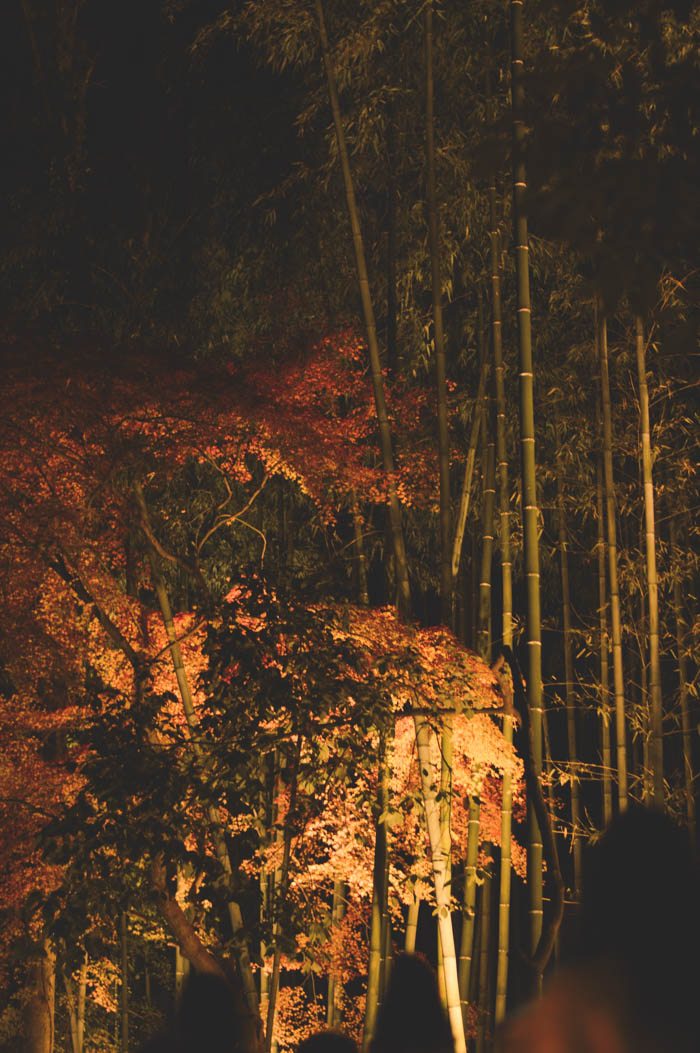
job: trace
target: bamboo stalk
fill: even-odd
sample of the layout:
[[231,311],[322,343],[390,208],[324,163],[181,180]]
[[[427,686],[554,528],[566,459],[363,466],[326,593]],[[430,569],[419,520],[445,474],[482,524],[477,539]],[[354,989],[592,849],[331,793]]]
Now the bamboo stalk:
[[450,888],[448,880],[447,862],[441,845],[439,809],[436,799],[436,788],[431,778],[430,747],[430,728],[428,722],[418,714],[414,714],[418,760],[427,827],[431,852],[438,921],[442,951],[447,1011],[451,1026],[456,1053],[466,1053],[463,1021],[450,907]]
[[643,476],[645,540],[649,627],[649,691],[651,703],[651,732],[650,757],[653,786],[653,803],[658,808],[663,807],[664,797],[663,754],[663,723],[659,631],[658,582],[656,553],[656,534],[648,388],[646,374],[644,329],[641,317],[637,316],[635,320],[636,344],[636,354],[639,388],[642,470]]
[[121,1025],[120,1029],[121,1053],[128,1053],[129,1047],[129,999],[128,976],[128,918],[127,913],[123,911],[120,918],[120,949],[121,953],[120,972],[120,1015]]
[[[697,841],[696,818],[692,748],[693,731],[690,714],[688,683],[688,667],[686,657],[686,640],[687,626],[684,618],[680,579],[677,566],[673,574],[673,604],[679,680],[679,703],[681,714],[682,744],[687,825],[691,842],[694,848]],[[676,516],[670,518],[670,538],[672,550],[676,550],[678,543],[678,532]]]
[[[498,537],[501,566],[502,598],[502,620],[501,643],[512,649],[512,561],[511,556],[509,486],[506,438],[506,411],[502,341],[502,321],[500,279],[500,239],[498,227],[496,185],[493,179],[489,188],[491,324],[491,340],[495,387],[497,476],[498,482]],[[502,781],[501,830],[501,847],[499,875],[498,937],[496,974],[495,1023],[499,1024],[505,1017],[508,979],[510,931],[512,791],[512,779],[510,773],[504,773]],[[513,717],[506,711],[503,720],[503,734],[507,743],[513,743]],[[505,703],[512,708],[512,689]],[[490,117],[493,117],[489,83]]]
[[[523,552],[526,581],[527,607],[526,625],[528,662],[527,698],[532,736],[533,763],[536,778],[540,779],[542,768],[542,742],[543,698],[541,663],[540,585],[534,413],[534,387],[529,276],[527,213],[525,205],[526,177],[524,158],[524,61],[523,0],[511,0],[511,86],[513,121],[513,200],[514,246],[516,263],[520,389],[520,434],[522,473]],[[533,955],[539,943],[543,920],[543,842],[534,807],[528,800],[528,885],[530,896],[530,948]]]
[[459,983],[462,1011],[465,1022],[468,1007],[475,938],[475,912],[477,885],[477,864],[479,843],[480,805],[479,799],[472,795],[469,804],[469,812],[467,854],[465,868],[459,965]]
[[[328,982],[327,1022],[329,1028],[334,1029],[340,1024],[342,1007],[343,989],[341,980],[330,971]],[[333,887],[333,893],[331,919],[332,928],[336,929],[341,925],[345,912],[345,899],[347,892],[346,882],[341,879],[335,879]]]
[[607,620],[606,559],[606,549],[604,519],[604,500],[602,470],[599,458],[596,463],[597,495],[597,522],[598,534],[597,547],[599,594],[599,637],[601,680],[600,693],[601,749],[603,773],[603,819],[606,827],[613,819],[612,771],[612,763],[610,727],[609,676],[609,646]]
[[[278,914],[280,905],[285,902],[288,890],[291,851],[292,831],[295,815],[298,784],[298,773],[302,744],[302,735],[297,735],[289,776],[289,803],[285,819],[283,835],[283,855],[279,875],[275,876],[276,895],[275,914]],[[266,1032],[266,1044],[268,1051],[273,1048],[281,962],[281,950],[280,943],[281,927],[277,916],[273,928],[274,951],[273,956],[273,965],[269,984]]]
[[628,799],[628,785],[626,739],[625,700],[622,653],[622,635],[617,562],[616,507],[612,452],[612,422],[607,343],[607,329],[605,315],[600,311],[597,336],[600,370],[604,447],[603,453],[607,522],[607,539],[609,570],[609,593],[612,628],[612,642],[618,787],[618,802],[620,811],[626,810]]
[[415,951],[417,930],[419,915],[420,902],[416,897],[408,907],[404,946],[405,953],[412,953]]
[[378,1010],[381,1002],[382,926],[386,896],[385,888],[387,852],[386,800],[388,792],[388,768],[386,750],[386,735],[382,734],[379,753],[379,790],[375,831],[375,842],[371,912],[367,989],[362,1044],[363,1050],[368,1050],[374,1035]]
[[490,1018],[490,1000],[489,996],[490,980],[491,914],[491,894],[492,878],[490,864],[485,869],[481,893],[479,964],[478,991],[477,1000],[479,1011],[476,1044],[476,1053],[483,1053],[486,1042],[486,1035],[489,1030]]
[[[576,718],[578,700],[574,685],[574,673],[571,619],[571,606],[566,517],[561,463],[558,456],[556,462],[557,513],[561,581],[562,589],[562,610],[564,643],[565,697],[567,724],[567,740],[569,760],[570,798],[572,829],[572,846],[574,865],[574,887],[576,898],[580,900],[582,893],[582,850],[580,816],[580,789],[578,765]],[[555,439],[557,450],[561,450],[561,442],[559,412],[555,401],[554,409],[555,427]]]
[[450,492],[450,459],[447,406],[446,371],[446,359],[442,309],[440,233],[436,189],[434,115],[433,36],[433,2],[429,0],[425,7],[426,116],[426,195],[430,253],[437,395],[438,450],[440,491],[440,596],[442,625],[449,625],[451,616],[451,598],[453,579],[450,558],[451,511]]

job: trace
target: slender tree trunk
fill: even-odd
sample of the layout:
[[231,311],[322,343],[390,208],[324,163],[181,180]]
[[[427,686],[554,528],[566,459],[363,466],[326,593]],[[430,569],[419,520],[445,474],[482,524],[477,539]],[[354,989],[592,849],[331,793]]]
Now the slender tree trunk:
[[436,190],[434,126],[434,87],[432,46],[433,34],[432,24],[433,2],[429,0],[425,8],[426,104],[426,190],[430,249],[437,393],[438,448],[440,488],[440,553],[441,563],[440,588],[441,620],[443,625],[450,625],[451,607],[452,573],[450,556],[451,552],[449,444],[446,381],[446,361],[442,309],[440,238]]
[[420,902],[416,897],[408,907],[406,927],[404,943],[404,949],[406,953],[413,953],[415,949],[420,906]]
[[356,492],[353,488],[352,495],[352,508],[357,567],[358,571],[359,601],[364,606],[369,606],[369,597],[367,564],[363,536],[363,523]]
[[[527,217],[525,205],[526,177],[523,148],[525,130],[523,119],[524,90],[523,83],[524,65],[523,0],[510,0],[512,57],[511,72],[513,123],[513,208],[517,290],[520,381],[520,431],[522,474],[523,551],[526,580],[527,606],[526,628],[528,661],[527,704],[529,709],[535,777],[540,779],[542,768],[542,745],[543,697],[541,665],[540,585],[534,415],[534,385],[531,328]],[[542,836],[533,805],[528,801],[528,886],[530,894],[530,947],[534,955],[540,939],[543,915],[542,871],[543,851]]]
[[438,922],[442,952],[447,1010],[450,1021],[456,1053],[466,1053],[466,1048],[457,969],[457,965],[450,907],[450,886],[448,880],[448,863],[442,850],[439,810],[436,798],[436,787],[431,777],[430,748],[430,728],[427,720],[415,718],[418,759],[427,827],[431,852]]
[[475,460],[482,419],[482,406],[485,393],[488,369],[488,364],[485,358],[481,366],[477,395],[474,407],[460,500],[460,505],[456,523],[452,551],[451,567],[453,583],[452,589],[454,597],[456,583],[461,561],[461,556],[466,523],[469,509]]
[[[693,765],[692,758],[692,743],[693,731],[689,704],[688,671],[686,656],[686,641],[687,627],[684,616],[681,588],[678,567],[673,570],[673,604],[679,680],[679,703],[681,714],[682,744],[687,824],[691,841],[695,848],[697,839]],[[670,519],[670,538],[673,558],[678,545],[678,530],[676,516],[672,515]]]
[[273,963],[269,986],[266,1031],[266,1047],[268,1051],[272,1049],[274,1041],[274,1033],[281,964],[281,949],[280,945],[281,927],[277,916],[281,907],[286,901],[289,882],[289,871],[291,852],[292,831],[295,817],[298,782],[298,771],[302,745],[302,735],[297,735],[289,776],[289,803],[284,826],[283,854],[279,877],[276,884],[274,909],[276,914],[273,929],[274,946]]
[[[494,179],[489,188],[490,253],[491,319],[491,338],[495,387],[497,476],[498,480],[498,531],[502,586],[502,617],[501,640],[503,645],[512,648],[512,566],[510,536],[510,503],[506,435],[506,411],[502,341],[502,323],[500,277],[500,239],[498,227],[496,187]],[[510,926],[512,792],[512,779],[510,773],[505,773],[502,780],[501,840],[495,1018],[496,1025],[505,1018],[507,993]],[[503,720],[503,736],[510,745],[513,740],[513,723],[511,714],[505,712]]]
[[483,483],[482,530],[482,546],[481,569],[479,587],[479,613],[477,651],[485,662],[489,663],[491,644],[491,584],[494,535],[495,471],[495,443],[486,423],[486,415],[485,410],[482,428],[485,440],[485,459]]
[[23,1008],[23,1053],[54,1053],[55,956],[49,941],[45,939],[35,955],[26,964],[26,995]]
[[664,806],[663,753],[663,724],[659,632],[658,585],[656,552],[656,536],[648,390],[646,374],[644,329],[641,316],[635,318],[637,364],[638,368],[644,502],[645,539],[649,627],[649,689],[651,704],[651,733],[650,756],[653,785],[653,802],[658,809]]
[[[571,607],[566,518],[561,462],[557,455],[556,471],[558,531],[562,596],[563,629],[565,680],[565,697],[567,721],[567,739],[569,760],[570,796],[572,827],[572,844],[574,867],[574,887],[576,898],[580,900],[582,892],[582,852],[580,810],[580,788],[578,764],[576,720],[578,701],[574,683],[573,649],[571,623]],[[561,449],[559,414],[555,403],[555,426],[557,451]]]
[[[440,820],[442,849],[446,863],[446,880],[451,894],[452,869],[451,864],[452,845],[451,826],[452,775],[453,767],[453,714],[446,714],[443,719],[441,744]],[[444,1004],[446,1004],[446,996],[444,970],[442,955],[442,947],[438,930],[438,976],[439,990]]]
[[491,890],[492,882],[491,867],[489,864],[485,871],[481,894],[479,957],[478,1003],[479,1015],[476,1043],[476,1053],[483,1053],[486,1043],[486,1036],[490,1028],[490,960],[491,938]]
[[[341,1017],[343,993],[343,987],[340,978],[331,970],[328,981],[327,1025],[332,1029],[338,1027],[341,1021]],[[346,882],[341,879],[334,880],[331,920],[332,928],[336,931],[342,923],[345,912],[345,903],[347,892]]]
[[598,335],[604,444],[603,453],[605,488],[607,512],[607,533],[609,576],[615,706],[615,715],[619,809],[623,812],[627,808],[628,790],[624,683],[622,653],[622,635],[617,562],[616,509],[612,452],[612,420],[608,363],[606,318],[600,312]]
[[597,487],[597,521],[598,535],[597,546],[599,597],[599,636],[601,677],[600,684],[601,754],[602,758],[603,812],[604,825],[608,825],[613,819],[612,764],[610,725],[609,673],[609,644],[607,622],[607,610],[608,606],[606,584],[606,545],[605,541],[603,475],[600,458],[596,465]]
[[397,247],[396,223],[397,213],[396,146],[396,131],[393,113],[390,107],[387,123],[387,172],[388,176],[387,197],[387,311],[386,334],[387,365],[391,374],[395,374],[398,366],[397,339],[397,295],[396,291],[397,279]]
[[126,912],[122,912],[120,920],[120,949],[121,953],[120,986],[120,1013],[121,1025],[120,1029],[121,1047],[121,1053],[128,1053],[129,1047],[129,1000],[128,977],[128,916]]
[[465,865],[465,869],[459,966],[459,985],[463,1017],[465,1024],[468,1009],[475,939],[475,911],[477,887],[477,864],[479,844],[480,810],[480,801],[472,795],[469,804],[469,812],[467,854]]
[[370,929],[370,938],[366,1001],[362,1045],[363,1050],[367,1050],[374,1036],[377,1014],[382,996],[381,984],[382,946],[382,924],[385,911],[386,893],[386,869],[388,845],[387,840],[387,827],[385,819],[388,795],[388,769],[386,736],[384,732],[381,739],[378,764],[379,768],[379,789],[375,830],[375,844]]
[[175,989],[176,999],[180,998],[186,979],[189,974],[190,962],[183,954],[178,944],[175,948]]
[[83,1053],[85,1020],[85,1004],[87,980],[87,956],[85,955],[80,967],[77,984],[64,968],[62,969],[69,1017],[72,1053]]
[[641,772],[642,800],[645,805],[649,805],[653,797],[653,776],[651,758],[651,719],[649,700],[648,665],[646,659],[646,641],[648,637],[648,628],[642,584],[640,580],[639,605],[639,613],[636,629],[636,636],[639,658],[639,713],[636,723],[635,739],[641,742],[642,754]]

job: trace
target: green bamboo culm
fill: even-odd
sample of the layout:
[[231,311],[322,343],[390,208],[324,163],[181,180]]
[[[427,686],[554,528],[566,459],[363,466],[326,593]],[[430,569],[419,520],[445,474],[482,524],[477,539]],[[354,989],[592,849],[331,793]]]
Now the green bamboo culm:
[[433,53],[433,5],[431,0],[425,7],[426,117],[426,192],[430,253],[437,393],[438,448],[440,492],[440,600],[442,625],[450,625],[451,607],[452,575],[451,571],[450,460],[447,405],[445,341],[442,308],[440,236],[436,188]]
[[617,538],[615,489],[613,475],[612,438],[612,420],[608,358],[606,318],[601,309],[598,313],[597,337],[600,371],[603,435],[603,455],[606,513],[610,608],[611,618],[617,767],[618,785],[618,804],[620,811],[626,811],[628,800],[625,701],[622,649],[622,637],[617,556]]
[[[332,1029],[338,1027],[341,1022],[343,988],[340,980],[331,969],[328,981],[327,1012],[326,1020],[328,1027]],[[338,929],[342,923],[345,912],[345,906],[347,891],[346,882],[341,879],[335,879],[333,887],[333,893],[331,913],[331,922],[333,929]]]
[[495,442],[493,441],[492,430],[487,428],[486,409],[483,409],[484,419],[481,432],[486,434],[484,474],[482,485],[482,549],[480,574],[477,651],[486,663],[490,662],[491,640],[491,596],[492,586],[491,579],[494,539],[495,469]]
[[415,898],[408,908],[404,944],[404,949],[406,953],[412,953],[415,951],[420,904],[419,899]]
[[653,783],[653,802],[655,807],[662,808],[664,801],[663,756],[663,724],[659,632],[658,582],[656,552],[656,533],[648,388],[646,372],[644,328],[642,318],[637,316],[635,320],[636,353],[639,388],[642,473],[643,483],[647,593],[649,625],[649,690],[651,705],[650,765]]
[[[674,614],[679,682],[679,704],[681,715],[681,724],[683,751],[685,796],[686,802],[686,816],[690,839],[694,849],[697,841],[693,762],[692,757],[692,740],[694,732],[691,719],[688,695],[688,666],[686,654],[687,642],[687,624],[684,616],[681,585],[678,567],[673,571],[673,594],[672,599]],[[677,515],[670,515],[670,537],[672,556],[677,550],[679,544]]]
[[[600,705],[603,808],[603,820],[605,825],[609,824],[613,817],[612,760],[610,726],[609,647],[607,609],[608,605],[606,583],[606,552],[604,516],[603,474],[600,457],[596,465],[597,521],[597,553],[599,592],[599,638],[600,660]],[[598,406],[598,420],[601,413]]]
[[[578,700],[575,688],[572,633],[568,541],[564,495],[563,471],[559,454],[556,461],[556,497],[558,536],[562,593],[562,609],[565,679],[565,699],[567,723],[567,735],[572,836],[572,845],[574,868],[574,889],[577,900],[582,898],[582,844],[580,810],[580,784],[579,780],[576,725]],[[554,404],[555,443],[558,452],[562,447],[559,411],[556,400]]]
[[128,1053],[129,1047],[129,1000],[128,977],[128,917],[127,912],[121,912],[120,923],[121,970],[120,985],[120,1009],[121,1025],[120,1029],[121,1047],[121,1053]]
[[382,733],[380,742],[379,761],[380,786],[377,807],[370,929],[370,940],[366,999],[362,1046],[364,1052],[368,1049],[374,1034],[378,1009],[381,1002],[382,956],[382,930],[386,896],[387,827],[385,822],[386,800],[388,789],[388,769],[386,749],[386,734]]
[[[512,565],[510,535],[510,512],[509,479],[506,440],[506,413],[502,335],[502,323],[500,277],[500,237],[497,218],[497,197],[495,180],[492,180],[489,190],[491,325],[491,346],[493,362],[496,418],[496,447],[498,502],[498,543],[501,566],[501,583],[502,612],[501,641],[504,646],[512,649]],[[506,1013],[509,957],[511,878],[512,779],[510,773],[504,773],[502,783],[501,828],[501,848],[499,874],[498,930],[496,974],[495,1023],[500,1024]],[[513,717],[506,711],[503,718],[503,736],[510,745],[513,740]],[[489,117],[493,119],[491,96],[489,89]]]
[[[426,192],[430,253],[437,397],[438,450],[440,495],[440,600],[441,622],[446,626],[450,624],[452,610],[451,529],[450,466],[447,404],[445,343],[442,310],[441,267],[440,237],[436,190],[433,49],[433,5],[430,1],[425,9],[426,125]],[[447,883],[451,888],[451,816],[453,719],[448,715],[443,722],[441,741],[440,829],[442,849],[446,864]],[[438,928],[438,979],[442,1000],[446,1002],[445,983],[442,950]]]
[[492,883],[491,864],[485,868],[483,884],[481,888],[479,930],[480,928],[478,985],[477,1002],[479,1010],[479,1018],[475,1048],[477,1053],[484,1053],[486,1045],[487,1034],[490,1030],[490,967],[491,932],[491,899]]
[[465,1025],[467,1014],[471,982],[475,939],[475,931],[477,880],[477,866],[479,843],[480,819],[480,800],[473,794],[469,802],[467,854],[465,864],[464,885],[462,909],[462,922],[458,971],[461,1008]]
[[[527,603],[526,629],[527,641],[527,704],[529,708],[535,778],[541,778],[543,702],[541,663],[540,573],[539,564],[534,415],[534,386],[530,302],[527,215],[525,208],[526,176],[523,152],[525,131],[523,119],[524,89],[523,82],[524,62],[523,0],[510,0],[511,60],[511,90],[513,121],[513,213],[517,295],[520,384],[520,436],[522,477],[523,548]],[[529,891],[530,935],[530,951],[534,954],[540,939],[543,917],[543,851],[542,838],[533,804],[528,801],[528,820],[527,882]]]

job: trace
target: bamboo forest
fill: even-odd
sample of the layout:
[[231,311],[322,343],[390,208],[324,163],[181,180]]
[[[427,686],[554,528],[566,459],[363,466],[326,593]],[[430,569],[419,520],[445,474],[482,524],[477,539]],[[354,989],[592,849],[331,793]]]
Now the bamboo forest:
[[[410,955],[430,965],[454,1053],[553,1049],[498,1041],[525,1006],[552,1006],[578,929],[591,933],[587,860],[613,823],[638,812],[658,817],[695,849],[700,737],[698,332],[700,328],[700,4],[685,0],[209,0],[16,0],[2,11],[0,534],[0,1053],[137,1053],[144,1049],[293,1053],[313,1033],[341,1031],[365,1053],[389,1053],[379,1036],[393,969]],[[198,975],[224,984],[239,1023],[234,1043],[186,1045],[158,1045]],[[622,943],[649,938],[655,912],[676,902],[672,857],[648,841],[621,895],[637,888],[640,915]],[[624,1051],[622,1044],[556,1045],[556,1049]],[[679,977],[681,953],[669,952],[662,967]]]

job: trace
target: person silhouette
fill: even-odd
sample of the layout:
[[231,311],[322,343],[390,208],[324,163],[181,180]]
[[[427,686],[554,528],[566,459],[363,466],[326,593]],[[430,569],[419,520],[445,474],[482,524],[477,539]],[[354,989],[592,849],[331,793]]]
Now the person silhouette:
[[586,854],[581,908],[569,960],[546,988],[542,999],[506,1021],[497,1041],[498,1053],[679,1053],[697,1053],[700,1047],[696,1001],[700,992],[700,874],[687,834],[660,811],[633,806],[615,820]]
[[337,1030],[330,1029],[315,1033],[303,1040],[297,1048],[297,1053],[357,1053],[357,1044],[350,1036]]
[[378,1011],[374,1036],[370,1045],[370,1053],[453,1053],[454,1047],[450,1025],[439,996],[436,974],[425,958],[416,954],[400,954],[395,959],[385,997]]

